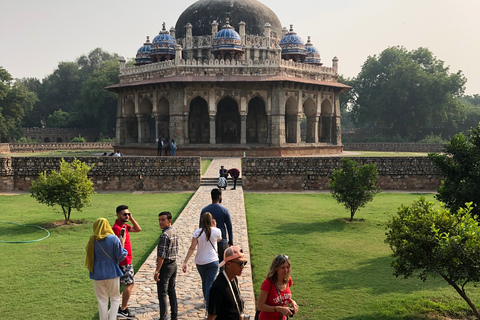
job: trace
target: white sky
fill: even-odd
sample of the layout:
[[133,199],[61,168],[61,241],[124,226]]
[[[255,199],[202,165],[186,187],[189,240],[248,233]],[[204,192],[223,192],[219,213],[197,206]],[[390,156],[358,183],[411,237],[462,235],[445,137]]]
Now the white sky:
[[[381,53],[387,47],[401,45],[411,50],[421,47],[428,47],[437,58],[444,61],[452,73],[462,70],[467,79],[466,94],[480,94],[480,0],[344,0],[263,0],[262,2],[275,12],[284,26],[294,25],[294,30],[306,41],[309,34],[315,47],[319,49],[323,64],[330,67],[333,56],[339,57],[339,73],[347,77],[356,77],[368,56]],[[18,0],[12,1],[0,0],[0,63],[14,78],[35,77],[41,79],[54,71],[60,61],[73,61],[79,56],[99,47],[111,53],[117,53],[126,58],[134,57],[138,48],[143,45],[146,36],[155,37],[165,21],[168,29],[174,25],[182,12],[196,0],[161,1],[97,0],[74,1],[70,0]]]

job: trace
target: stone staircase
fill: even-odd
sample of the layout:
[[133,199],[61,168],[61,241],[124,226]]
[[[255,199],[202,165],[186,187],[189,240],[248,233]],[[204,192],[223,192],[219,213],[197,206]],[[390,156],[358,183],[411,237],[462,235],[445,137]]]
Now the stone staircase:
[[[218,180],[218,178],[204,177],[202,177],[201,180],[201,186],[211,186],[213,187],[217,186]],[[233,187],[233,181],[231,177],[227,178],[228,187]],[[237,186],[242,186],[242,179],[240,176],[237,180]]]

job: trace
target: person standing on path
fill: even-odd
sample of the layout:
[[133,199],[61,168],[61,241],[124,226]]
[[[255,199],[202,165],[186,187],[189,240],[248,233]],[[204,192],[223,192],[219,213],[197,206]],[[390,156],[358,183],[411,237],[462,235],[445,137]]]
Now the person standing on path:
[[232,178],[234,183],[234,187],[231,189],[234,190],[236,189],[236,186],[237,180],[240,174],[240,172],[239,170],[235,168],[232,168],[227,171],[227,175],[228,177],[228,173]]
[[[212,204],[209,205],[203,208],[201,212],[199,226],[201,226],[201,218],[204,213],[210,212],[213,218],[216,222],[217,226],[222,232],[222,240],[218,244],[218,255],[220,264],[223,260],[224,252],[228,247],[233,245],[233,232],[230,213],[228,209],[221,204],[222,200],[222,191],[216,188],[211,190],[211,194]],[[228,234],[228,240],[227,237],[227,232]]]
[[237,246],[231,246],[225,250],[223,262],[219,266],[226,266],[223,271],[219,273],[210,290],[209,294],[208,315],[207,320],[221,320],[240,319],[244,309],[244,303],[241,297],[240,289],[237,277],[241,275],[247,262],[244,257],[243,250]]
[[[93,225],[93,235],[91,235],[86,248],[87,254],[85,264],[89,271],[90,279],[94,280],[94,289],[98,302],[99,320],[116,320],[117,316],[117,310],[120,304],[120,277],[124,275],[118,265],[127,255],[127,250],[123,248],[126,237],[118,238],[116,237],[108,221],[104,218],[98,218]],[[108,299],[110,293],[110,310],[108,310]]]
[[172,222],[172,216],[170,212],[164,211],[159,214],[159,225],[162,230],[158,243],[157,250],[157,264],[154,279],[157,283],[157,289],[160,311],[160,320],[165,320],[167,313],[167,294],[169,298],[171,315],[171,320],[177,320],[178,312],[178,308],[175,287],[175,283],[177,271],[177,266],[176,262],[178,255],[178,239],[176,233],[171,224]]
[[[113,232],[117,237],[121,238],[123,232],[125,239],[125,245],[124,247],[128,253],[126,257],[119,265],[124,275],[120,279],[121,282],[125,284],[122,296],[122,303],[118,310],[118,316],[129,319],[135,318],[131,314],[128,308],[128,302],[132,292],[135,280],[134,279],[134,271],[132,263],[132,251],[129,233],[132,232],[140,232],[141,228],[134,218],[126,205],[121,205],[116,208],[117,218],[112,228]],[[125,223],[129,221],[133,224],[131,226]]]
[[171,139],[171,143],[170,144],[171,148],[170,155],[172,156],[176,156],[176,152],[177,146],[176,141],[175,143],[174,139]]
[[202,290],[204,298],[206,302],[206,307],[208,307],[208,295],[211,287],[217,275],[218,271],[219,260],[217,252],[217,242],[222,240],[222,234],[220,229],[216,228],[216,223],[209,212],[207,212],[202,215],[201,222],[201,227],[195,230],[192,236],[192,242],[184,261],[182,269],[184,273],[187,271],[187,263],[198,244],[197,254],[195,256],[195,263],[202,280]]

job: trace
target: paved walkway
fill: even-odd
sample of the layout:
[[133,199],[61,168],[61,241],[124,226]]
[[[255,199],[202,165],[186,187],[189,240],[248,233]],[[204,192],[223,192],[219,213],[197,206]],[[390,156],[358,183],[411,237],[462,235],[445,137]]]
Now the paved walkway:
[[[181,267],[190,245],[193,231],[198,227],[199,217],[202,208],[211,203],[210,192],[213,186],[201,186],[196,192],[175,222],[174,227],[179,237],[179,258],[177,262],[178,272],[177,271],[176,289],[179,308],[179,319],[203,319],[205,315],[205,309],[201,287],[201,280],[194,263],[194,257],[190,257],[187,273],[182,273]],[[129,303],[129,309],[139,319],[159,319],[159,311],[156,284],[153,278],[156,265],[156,248],[150,255],[135,276],[136,282]],[[231,185],[222,194],[222,204],[228,208],[231,214],[234,234],[234,244],[242,247],[245,253],[246,259],[251,262],[250,256],[242,186],[237,186],[236,190],[230,190]],[[246,313],[254,316],[255,304],[250,263],[245,267],[243,274],[239,279],[243,298],[246,304]],[[218,171],[223,164],[227,168],[241,168],[240,158],[214,158],[204,177],[218,177]]]

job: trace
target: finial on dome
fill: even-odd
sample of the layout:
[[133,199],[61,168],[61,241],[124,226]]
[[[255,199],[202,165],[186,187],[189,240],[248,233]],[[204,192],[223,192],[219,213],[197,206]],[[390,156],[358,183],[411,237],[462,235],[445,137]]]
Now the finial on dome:
[[311,43],[311,39],[310,41],[311,36],[308,36],[307,43],[311,44],[309,43]]
[[162,30],[165,31],[166,31],[166,24],[164,21],[162,25]]
[[288,31],[293,32],[293,24],[290,24],[290,30]]

